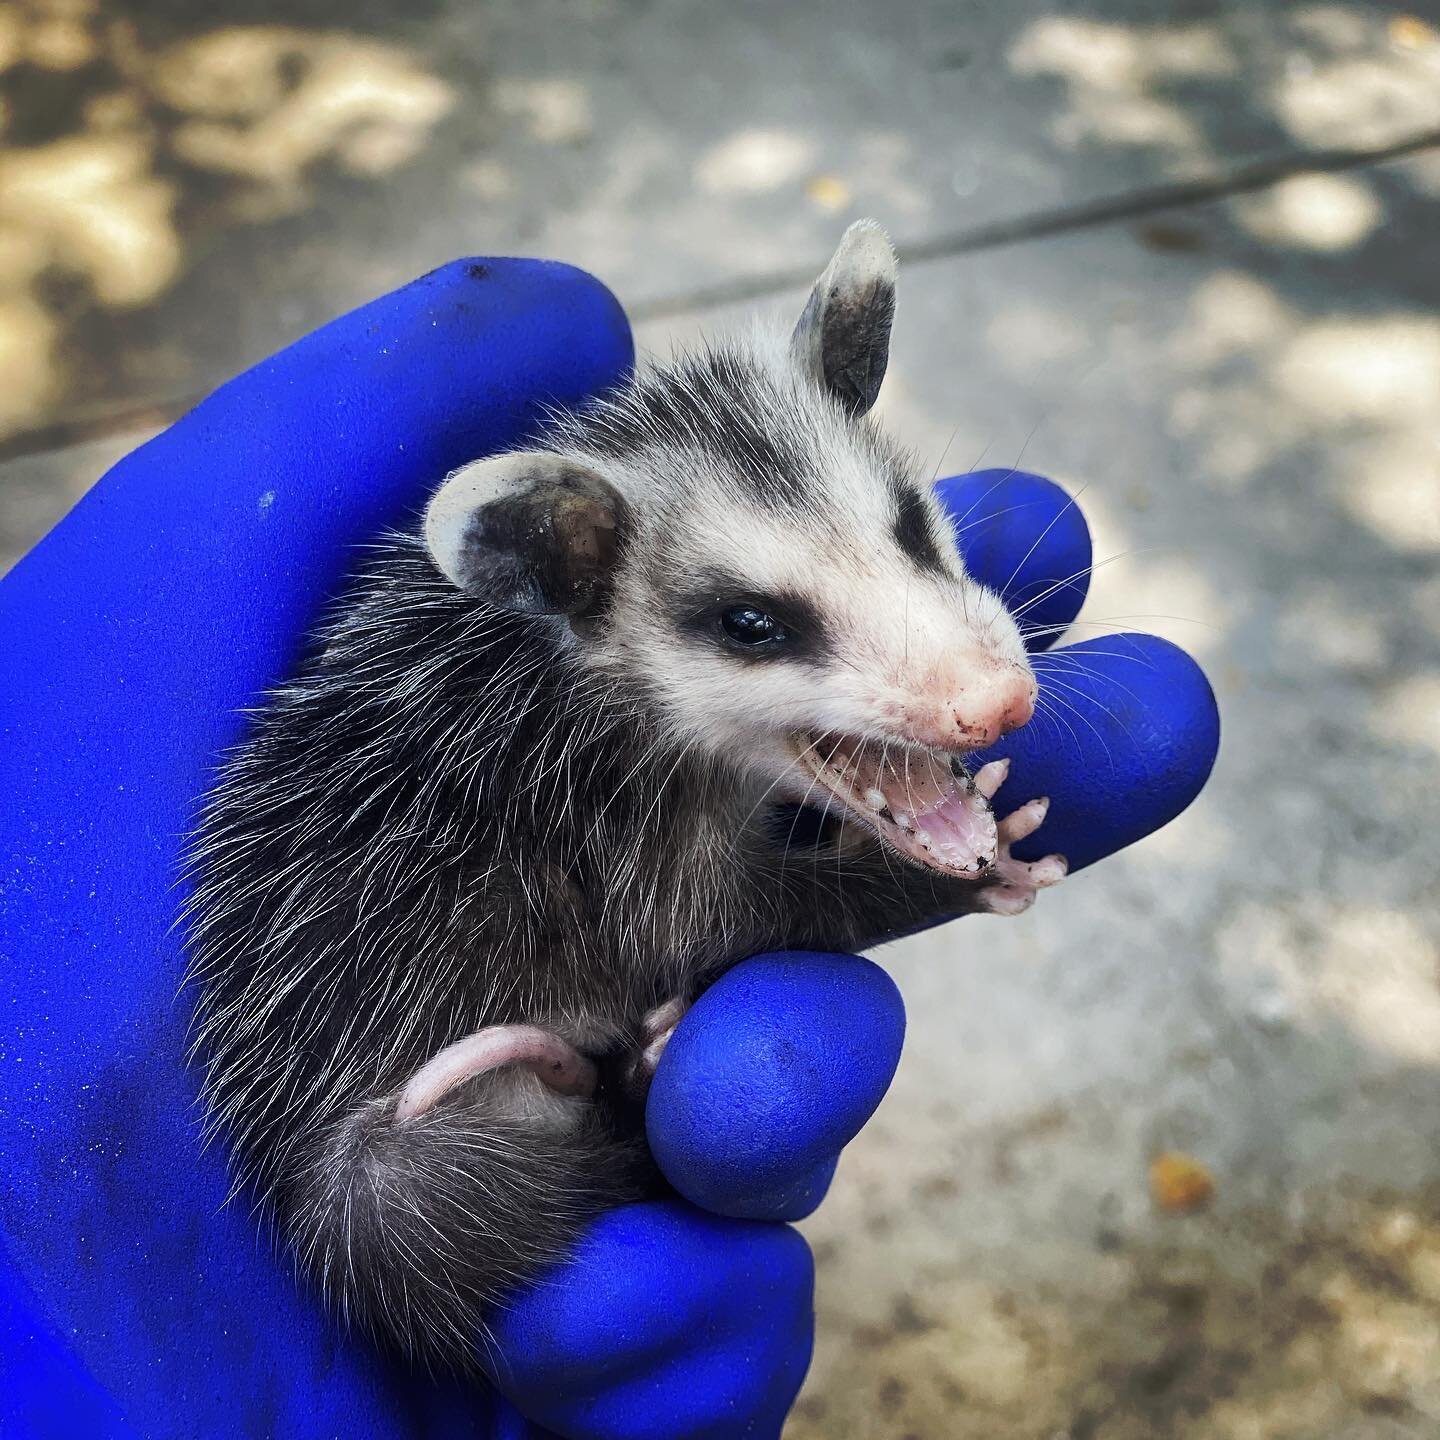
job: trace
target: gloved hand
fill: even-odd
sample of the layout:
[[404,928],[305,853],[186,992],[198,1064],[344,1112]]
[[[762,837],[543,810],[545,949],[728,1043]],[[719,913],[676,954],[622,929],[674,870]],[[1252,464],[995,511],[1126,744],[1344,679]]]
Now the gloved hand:
[[[812,1273],[804,1241],[775,1219],[805,1214],[822,1194],[839,1151],[877,1105],[898,1060],[904,1013],[884,972],[854,956],[767,956],[740,965],[693,1007],[662,1061],[649,1108],[651,1143],[684,1199],[627,1207],[598,1222],[573,1260],[514,1302],[482,1345],[495,1390],[408,1375],[337,1332],[229,1191],[223,1154],[200,1149],[195,1077],[187,1071],[176,862],[218,752],[241,733],[241,711],[293,666],[308,630],[371,533],[412,519],[435,480],[463,462],[523,440],[548,404],[573,404],[622,377],[633,357],[627,325],[610,294],[581,272],[535,261],[455,263],[330,325],[244,375],[115,468],[0,586],[3,859],[0,863],[0,948],[6,1006],[0,1049],[0,1436],[535,1437],[507,1402],[568,1437],[776,1436],[809,1359]],[[1192,662],[1160,642],[1128,639],[1143,661],[1127,667],[1094,650],[1083,678],[1068,660],[1055,682],[1090,689],[1099,706],[1068,752],[1036,725],[1007,739],[1015,793],[1051,793],[1055,805],[1036,842],[1085,864],[1163,822],[1199,790],[1215,751],[1214,702]],[[1041,595],[1026,617],[1053,626],[1072,615],[1089,547],[1082,520],[1045,481],[964,479],[946,490],[976,569],[1014,594]],[[1090,776],[1083,794],[1065,779],[1082,762]],[[1035,488],[1017,513],[1014,486]]]

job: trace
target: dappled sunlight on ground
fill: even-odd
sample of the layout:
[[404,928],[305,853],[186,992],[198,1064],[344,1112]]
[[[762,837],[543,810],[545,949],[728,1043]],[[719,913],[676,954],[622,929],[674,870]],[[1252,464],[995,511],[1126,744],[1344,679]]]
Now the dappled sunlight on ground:
[[[1288,1221],[1264,1209],[1178,1220],[1166,1238],[1119,1249],[1105,1226],[1064,1246],[1035,1237],[1036,1251],[1004,1264],[936,1262],[892,1308],[868,1305],[862,1286],[823,1305],[814,1379],[786,1433],[793,1440],[844,1433],[865,1440],[945,1435],[949,1440],[1315,1440],[1319,1436],[1396,1437],[1430,1434],[1440,1419],[1440,1212],[1432,1194],[1416,1202],[1379,1194],[1342,1198]],[[1047,1129],[1064,1146],[1068,1116],[1041,1118],[1035,1139],[995,1137],[972,1158],[982,1163],[1008,1144],[1033,1149]],[[939,1179],[917,1204],[919,1229],[929,1230]]]
[[772,192],[803,174],[813,165],[815,150],[813,143],[794,133],[769,130],[744,130],[726,138],[701,156],[696,169],[696,178],[701,187],[713,193]]
[[[22,73],[64,74],[78,85],[69,112],[57,93],[54,114],[16,115],[0,134],[0,360],[14,380],[0,392],[0,437],[46,419],[74,387],[67,344],[73,319],[94,308],[123,312],[158,303],[186,269],[190,248],[212,227],[269,221],[314,202],[309,182],[320,165],[374,180],[414,160],[453,101],[449,90],[400,47],[345,32],[264,25],[224,25],[176,44],[149,47],[134,24],[84,0],[4,0],[0,5],[0,79]],[[10,138],[16,117],[50,136],[33,144]],[[210,214],[203,220],[185,207],[188,196],[203,189]]]
[[[1255,987],[1269,999],[1271,1019],[1282,1015],[1285,1027],[1318,1044],[1335,1029],[1351,1030],[1360,1050],[1371,1055],[1369,1064],[1384,1070],[1394,1061],[1433,1066],[1440,1057],[1440,991],[1436,984],[1440,939],[1426,923],[1405,909],[1366,899],[1361,885],[1355,898],[1319,898],[1304,910],[1248,900],[1236,907],[1216,930],[1214,956],[1226,983],[1240,991]],[[1366,1066],[1361,1066],[1345,1079],[1355,1083]]]
[[1277,643],[1288,650],[1310,652],[1321,666],[1361,673],[1382,673],[1395,665],[1399,657],[1396,652],[1397,639],[1385,614],[1347,604],[1340,590],[1314,582],[1293,592],[1277,626]]
[[0,353],[12,358],[4,370],[19,381],[0,390],[0,431],[38,419],[65,385],[59,350],[63,322],[41,292],[42,280],[58,271],[82,279],[97,303],[117,309],[152,301],[177,273],[181,246],[172,222],[175,185],[154,175],[150,145],[141,136],[106,129],[82,136],[68,136],[45,145],[21,149],[0,147]]
[[593,132],[594,122],[589,86],[575,77],[536,77],[526,78],[510,76],[499,79],[495,86],[495,101],[502,114],[521,122],[530,138],[545,145],[575,145],[587,140]]
[[1217,79],[1235,74],[1239,64],[1234,47],[1218,26],[1212,24],[1137,26],[1058,16],[1047,16],[1032,23],[1017,38],[1008,57],[1017,73],[1059,76],[1068,87],[1067,102],[1057,113],[1051,129],[1057,141],[1072,148],[1083,142],[1166,147],[1195,161],[1212,159],[1200,124],[1179,105],[1168,101],[1161,92],[1163,82],[1191,79]]
[[[1073,149],[1088,144],[1153,148],[1166,154],[1177,173],[1209,170],[1227,154],[1207,131],[1206,116],[1194,99],[1208,85],[1241,79],[1277,132],[1276,139],[1318,147],[1381,146],[1440,123],[1440,31],[1416,17],[1388,15],[1380,8],[1348,4],[1314,4],[1248,15],[1241,6],[1218,20],[1189,23],[1148,19],[1139,24],[1060,15],[1044,15],[1019,30],[1010,51],[1010,63],[1019,74],[1055,77],[1064,87],[1064,100],[1050,122],[1056,142]],[[1257,32],[1277,22],[1285,38],[1277,48],[1255,46]]]
[[1387,687],[1377,696],[1372,724],[1377,733],[1388,735],[1398,741],[1427,749],[1440,757],[1440,669],[1431,668],[1404,676]]
[[[1385,144],[1420,123],[1432,125],[1440,118],[1440,31],[1418,17],[1386,14],[1383,8],[1340,4],[1300,5],[1288,18],[1294,32],[1304,45],[1302,63],[1288,64],[1272,88],[1271,104],[1292,139],[1317,146]],[[1380,43],[1382,36],[1389,41],[1388,52]]]
[[1174,431],[1202,445],[1205,466],[1227,488],[1242,489],[1265,466],[1301,444],[1332,443],[1332,463],[1315,480],[1356,519],[1384,541],[1401,549],[1433,553],[1440,545],[1440,460],[1436,439],[1440,410],[1440,315],[1426,310],[1311,317],[1287,305],[1273,287],[1253,276],[1222,270],[1204,282],[1193,295],[1189,323],[1175,335],[1176,356],[1191,372],[1170,403]]
[[1440,1057],[1440,945],[1417,918],[1397,909],[1358,904],[1341,907],[1332,919],[1319,954],[1315,993],[1320,1004],[1329,1008],[1333,1021],[1354,1027],[1358,1040],[1389,1056],[1433,1066]]
[[1440,316],[1401,312],[1385,315],[1314,321],[1299,327],[1277,358],[1275,379],[1278,390],[1315,423],[1338,427],[1354,422],[1402,423],[1408,418],[1430,421],[1440,388]]
[[450,90],[399,49],[353,35],[261,26],[224,28],[166,50],[141,69],[157,99],[186,116],[168,138],[176,159],[199,169],[249,182],[227,205],[240,219],[265,220],[314,202],[308,182],[315,165],[327,160],[353,175],[378,178],[414,160],[454,101]]
[[[1110,0],[1081,16],[1031,0],[1009,7],[937,7],[904,0],[881,13],[850,0],[819,15],[800,5],[734,14],[691,0],[638,10],[605,0],[375,8],[308,24],[280,23],[264,0],[235,0],[220,14],[120,0],[0,0],[0,354],[29,353],[28,373],[0,401],[0,445],[45,443],[49,430],[186,400],[320,319],[460,252],[560,255],[601,272],[627,300],[680,311],[688,291],[820,260],[847,215],[880,214],[903,242],[935,238],[1311,146],[1387,144],[1440,126],[1440,40],[1424,19],[1355,5],[1219,6],[1201,18],[1166,19],[1140,0]],[[1301,176],[1242,205],[1243,222],[1267,242],[1331,253],[1355,249],[1386,216],[1360,176]],[[56,193],[33,200],[36,167],[55,172]],[[208,305],[226,320],[206,328],[196,318]]]
[[[820,1358],[792,1435],[921,1436],[1305,1440],[1325,1435],[1423,1440],[1440,1423],[1440,1312],[1434,1286],[1440,1247],[1440,910],[1431,837],[1440,833],[1440,590],[1432,573],[1440,518],[1440,284],[1425,247],[1436,231],[1434,164],[1425,156],[1360,172],[1309,175],[1150,221],[904,274],[888,415],[941,472],[1014,464],[1058,476],[1081,498],[1097,542],[1087,621],[1166,634],[1206,662],[1226,728],[1215,780],[1190,813],[1119,860],[1070,881],[1015,927],[962,925],[905,942],[890,960],[911,1012],[911,1043],[893,1094],[842,1166],[839,1202],[807,1224],[822,1253]],[[1206,1214],[1158,1214],[1146,1192],[1148,1162],[1169,1148],[1198,1154],[1218,1187]],[[1085,84],[1111,87],[1155,60],[1138,41],[1086,61]]]
[[1272,243],[1322,251],[1345,251],[1363,242],[1384,221],[1384,211],[1372,187],[1362,177],[1354,175],[1310,174],[1293,176],[1260,193],[1238,198],[1234,204],[1240,223],[1256,237]]

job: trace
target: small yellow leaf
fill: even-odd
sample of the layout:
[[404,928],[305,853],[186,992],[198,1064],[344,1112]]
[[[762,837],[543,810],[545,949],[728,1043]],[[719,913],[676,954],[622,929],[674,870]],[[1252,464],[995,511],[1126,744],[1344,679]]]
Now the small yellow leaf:
[[824,174],[817,174],[808,181],[806,187],[807,196],[816,204],[825,210],[836,211],[842,209],[850,202],[851,194],[849,186],[842,180],[834,175]]
[[1414,50],[1422,49],[1436,43],[1438,36],[1434,27],[1426,21],[1414,15],[1400,15],[1392,18],[1387,26],[1391,43],[1400,48]]
[[1152,1197],[1159,1208],[1174,1213],[1189,1213],[1205,1207],[1215,1196],[1215,1181],[1209,1170],[1197,1158],[1181,1152],[1169,1151],[1156,1156],[1150,1165],[1149,1178]]

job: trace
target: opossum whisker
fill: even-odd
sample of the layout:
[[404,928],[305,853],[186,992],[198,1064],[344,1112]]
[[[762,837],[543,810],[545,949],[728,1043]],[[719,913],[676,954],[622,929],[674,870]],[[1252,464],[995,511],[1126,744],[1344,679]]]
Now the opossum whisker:
[[1037,699],[1036,715],[1044,718],[1048,718],[1057,726],[1057,737],[1061,726],[1069,735],[1077,760],[1082,759],[1084,755],[1084,749],[1079,740],[1077,733],[1067,719],[1055,708],[1060,698],[1042,693]]
[[1087,725],[1100,743],[1105,752],[1107,760],[1113,773],[1115,769],[1114,758],[1107,738],[1102,730],[1087,715],[1083,714],[1074,702],[1051,690],[1049,697],[1052,704],[1060,706],[1074,715],[1076,719]]
[[938,479],[946,458],[958,435],[960,426],[958,422],[953,429],[935,464],[930,481],[932,488]]
[[1026,563],[1039,547],[1054,527],[1070,510],[1076,508],[1080,499],[1088,488],[1088,483],[1081,486],[1054,515],[1036,537],[1013,569],[1010,575],[998,591],[999,596],[1004,599],[1011,585]]
[[1023,510],[1037,508],[1048,508],[1048,501],[1040,500],[1026,500],[1006,507],[997,511],[989,512],[975,520],[962,524],[952,523],[952,531],[957,537],[965,534],[981,525],[989,524],[1007,515],[1017,513]]
[[[1137,744],[1134,734],[1129,725],[1125,723],[1108,707],[1102,704],[1094,695],[1060,679],[1052,673],[1047,677],[1051,684],[1089,703],[1108,718],[1116,723],[1133,745]],[[1062,701],[1062,697],[1055,696],[1062,703],[1069,703],[1077,715],[1081,713],[1077,705],[1073,702]],[[1104,742],[1103,732],[1091,722],[1098,738]]]
[[[796,827],[819,780],[819,771],[829,765],[844,742],[843,737],[837,736],[822,765],[813,768],[808,786],[798,805],[781,852],[780,878],[783,885],[786,875],[786,870]],[[816,748],[813,744],[807,748]]]

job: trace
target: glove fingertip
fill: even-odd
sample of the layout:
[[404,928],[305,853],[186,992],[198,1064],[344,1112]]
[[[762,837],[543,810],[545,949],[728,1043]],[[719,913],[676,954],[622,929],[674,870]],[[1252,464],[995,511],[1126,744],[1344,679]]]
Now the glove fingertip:
[[935,492],[951,519],[967,569],[981,583],[996,591],[1019,620],[1029,650],[1046,650],[1077,617],[1086,599],[1093,556],[1089,527],[1075,498],[1056,482],[1031,472],[1011,468],[980,470],[938,481]]
[[[1220,718],[1214,693],[1200,665],[1182,648],[1153,635],[1119,634],[1081,642],[1034,662],[1041,696],[1035,719],[977,760],[1011,757],[1011,770],[997,805],[1002,812],[1035,796],[1049,795],[1050,808],[1043,826],[1012,849],[1015,857],[1030,862],[1053,852],[1065,855],[1072,873],[1145,837],[1178,816],[1199,794],[1214,767],[1220,739]],[[1046,705],[1047,677],[1064,703]]]
[[802,1220],[813,1214],[825,1198],[835,1175],[840,1157],[838,1150],[789,1182],[768,1191],[756,1190],[738,1199],[725,1213],[736,1217],[792,1223]]
[[524,1291],[497,1315],[481,1362],[502,1393],[525,1414],[563,1434],[636,1435],[681,1434],[707,1440],[735,1434],[777,1434],[807,1369],[813,1340],[814,1259],[804,1238],[788,1226],[755,1224],[706,1214],[677,1200],[640,1203],[605,1213],[590,1227],[571,1258]]
[[695,1203],[723,1215],[791,1219],[812,1209],[821,1197],[839,1151],[869,1119],[892,1080],[904,1038],[904,1008],[896,985],[877,964],[854,956],[791,952],[755,957],[735,967],[701,997],[672,1038],[655,1078],[647,1107],[647,1128],[654,1156],[673,1185]]

